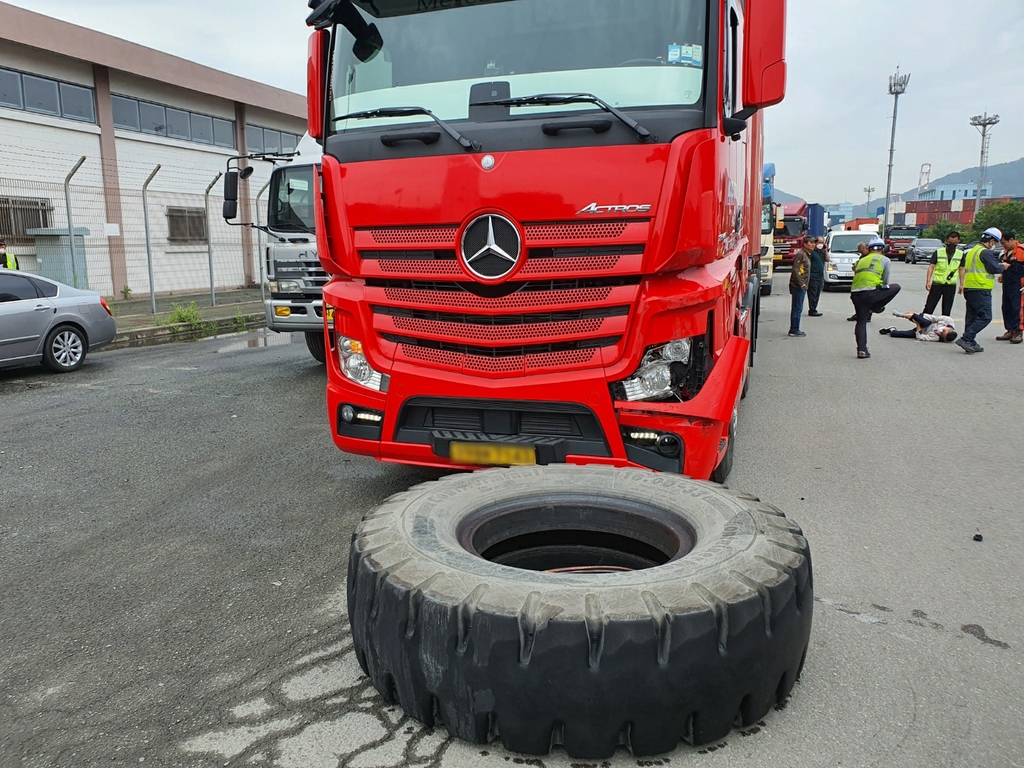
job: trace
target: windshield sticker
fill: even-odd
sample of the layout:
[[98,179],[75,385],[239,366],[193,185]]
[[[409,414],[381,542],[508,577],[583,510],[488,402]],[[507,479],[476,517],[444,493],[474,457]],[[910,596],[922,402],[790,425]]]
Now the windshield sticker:
[[288,182],[289,190],[290,192],[298,191],[302,191],[304,192],[309,190],[309,184],[307,180],[293,179]]
[[687,66],[702,67],[703,53],[702,46],[698,45],[685,45],[671,44],[668,48],[668,55],[667,60],[669,64],[679,64]]

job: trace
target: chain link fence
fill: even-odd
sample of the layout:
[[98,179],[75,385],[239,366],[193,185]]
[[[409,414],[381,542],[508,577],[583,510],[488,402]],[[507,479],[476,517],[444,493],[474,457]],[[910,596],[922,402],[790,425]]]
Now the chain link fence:
[[[138,173],[121,174],[121,187],[112,189],[101,185],[48,183],[0,176],[0,237],[18,258],[22,269],[81,288],[87,288],[118,299],[139,298],[144,296],[219,291],[251,286],[262,280],[257,233],[251,229],[228,225],[221,216],[223,178],[203,178],[195,169],[162,168],[157,172],[144,196],[142,185],[124,183],[137,181]],[[241,204],[238,221],[256,221],[256,197],[266,181],[256,177],[250,180],[251,198],[248,213]],[[69,209],[75,240],[69,241]],[[260,221],[265,217],[265,196],[258,201],[264,208]],[[96,173],[81,175],[99,180]]]

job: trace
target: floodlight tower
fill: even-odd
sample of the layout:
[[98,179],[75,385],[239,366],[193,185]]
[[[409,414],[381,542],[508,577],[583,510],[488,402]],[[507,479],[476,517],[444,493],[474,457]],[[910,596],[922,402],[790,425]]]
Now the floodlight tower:
[[932,167],[930,163],[924,163],[921,167],[919,175],[919,180],[916,197],[915,199],[920,200],[922,192],[927,192],[930,188],[930,178]]
[[888,93],[894,97],[894,108],[893,112],[887,181],[883,229],[883,237],[887,231],[889,224],[889,202],[891,191],[891,187],[896,129],[899,96],[905,93],[910,78],[910,74],[900,75],[898,66],[895,75],[889,77]]
[[867,195],[866,211],[869,218],[870,216],[870,207],[871,197],[876,188],[872,186],[869,186],[862,189]]
[[990,138],[988,130],[1000,121],[999,115],[987,116],[987,110],[983,116],[975,116],[970,119],[970,124],[978,129],[982,136],[982,140],[976,203],[975,208],[975,217],[981,208],[983,203],[983,193],[988,160]]

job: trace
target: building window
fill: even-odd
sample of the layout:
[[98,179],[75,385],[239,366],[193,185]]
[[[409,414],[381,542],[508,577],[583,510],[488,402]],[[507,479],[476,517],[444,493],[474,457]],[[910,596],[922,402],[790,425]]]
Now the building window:
[[234,122],[197,113],[142,101],[122,96],[111,95],[115,127],[182,140],[218,146],[231,149],[235,148]]
[[204,208],[189,208],[167,207],[168,232],[168,241],[182,243],[205,243],[207,239],[206,212]]
[[191,114],[191,122],[192,140],[200,143],[213,144],[214,140],[213,118],[203,115]]
[[64,117],[92,123],[96,122],[95,108],[93,98],[93,93],[91,89],[66,83],[60,83],[60,90],[62,113]]
[[167,137],[185,140],[191,140],[189,113],[184,111],[171,108],[166,108],[167,130]]
[[294,152],[300,138],[296,135],[248,124],[246,128],[246,134],[247,152],[252,153],[289,153]]
[[58,82],[29,75],[22,75],[26,111],[57,116],[61,115]]
[[22,94],[21,81],[21,77],[19,73],[6,70],[0,69],[0,106],[11,107],[18,109],[24,109],[24,100]]
[[143,102],[139,102],[142,132],[159,135],[167,135],[167,121],[164,107]]
[[133,99],[128,99],[123,97],[112,95],[111,99],[114,127],[119,128],[137,131],[141,130],[139,103]]
[[10,245],[29,245],[34,242],[34,238],[28,234],[28,230],[46,228],[50,226],[52,207],[50,200],[46,199],[11,197],[0,197],[0,238],[6,241]]
[[218,146],[229,148],[234,148],[235,144],[234,129],[234,122],[227,120],[215,118],[213,120],[214,143]]

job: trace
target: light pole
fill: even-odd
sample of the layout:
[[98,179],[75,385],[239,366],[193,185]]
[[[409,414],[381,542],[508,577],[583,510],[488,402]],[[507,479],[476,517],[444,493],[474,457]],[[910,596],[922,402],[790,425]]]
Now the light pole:
[[894,97],[894,105],[892,123],[888,170],[887,183],[884,206],[883,238],[888,229],[889,223],[889,201],[891,193],[891,187],[898,106],[899,96],[905,93],[911,75],[900,75],[898,66],[895,75],[890,76],[888,92]]
[[999,115],[987,116],[987,110],[983,116],[975,116],[971,118],[970,124],[978,129],[982,137],[977,194],[975,209],[975,218],[982,207],[982,198],[985,182],[985,177],[987,168],[990,137],[988,133],[989,128],[995,126],[1000,120]]
[[867,198],[866,209],[867,217],[870,217],[870,207],[871,197],[874,192],[876,188],[872,186],[869,186],[862,189],[866,194]]

